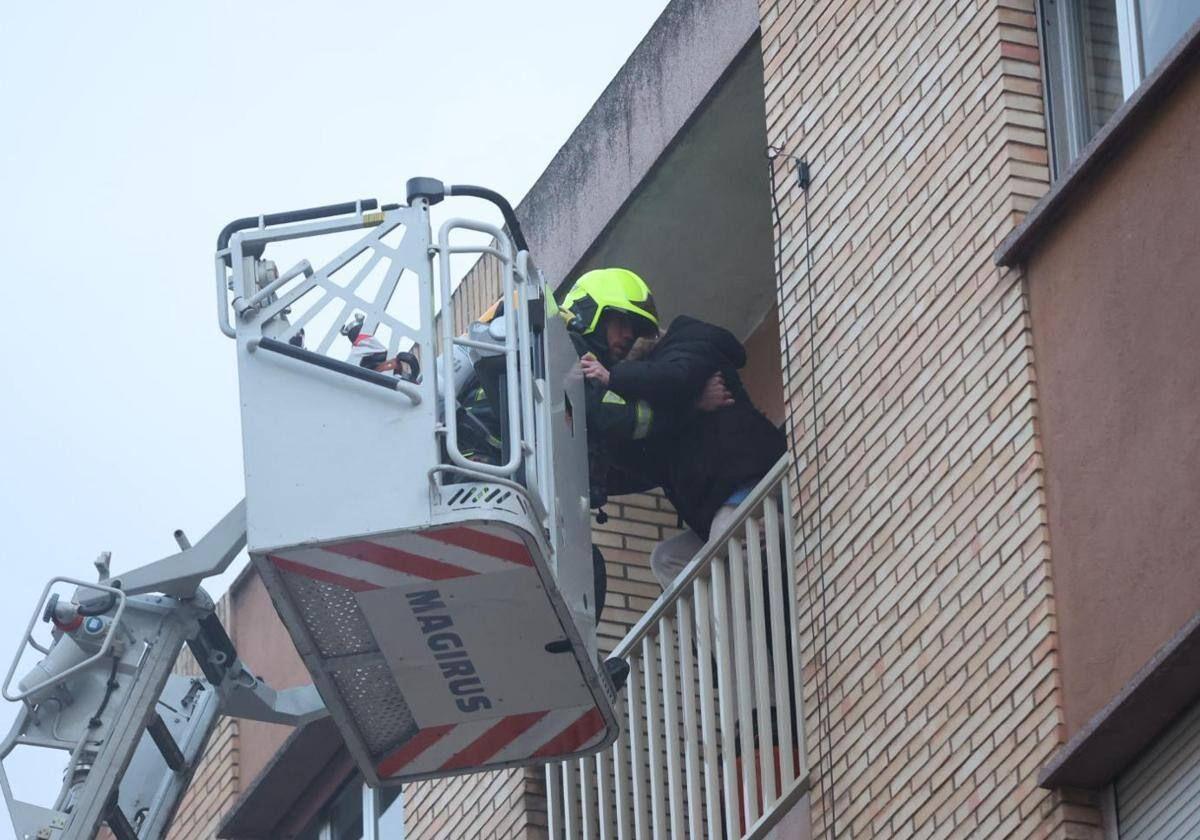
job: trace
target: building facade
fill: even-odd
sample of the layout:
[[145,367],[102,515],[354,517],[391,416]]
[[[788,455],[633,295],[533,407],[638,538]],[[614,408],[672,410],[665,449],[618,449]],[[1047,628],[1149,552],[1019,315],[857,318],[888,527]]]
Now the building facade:
[[[1200,536],[1200,396],[1200,242],[1188,211],[1199,198],[1200,6],[1186,0],[980,0],[954,4],[721,0],[673,1],[517,209],[534,255],[557,288],[593,266],[623,264],[648,278],[667,317],[686,312],[726,326],[745,341],[751,361],[744,373],[756,402],[790,434],[782,508],[763,500],[788,533],[787,631],[794,642],[797,769],[771,782],[745,774],[747,751],[720,750],[720,772],[701,757],[700,720],[733,747],[733,719],[706,717],[704,679],[689,698],[688,668],[708,669],[697,618],[739,550],[756,551],[755,539],[701,562],[693,588],[661,597],[646,559],[655,542],[676,532],[677,518],[659,493],[616,499],[593,536],[608,558],[609,592],[601,643],[637,660],[628,692],[631,736],[591,764],[481,774],[407,786],[397,799],[362,790],[333,730],[314,726],[295,732],[242,721],[225,721],[171,836],[358,838],[365,818],[382,815],[381,836],[437,837],[630,837],[686,827],[754,837],[1190,837],[1199,814],[1200,580],[1194,573]],[[260,584],[247,574],[227,597],[233,636],[250,666],[282,686],[305,676]],[[496,268],[484,260],[461,283],[452,308],[459,329],[499,296]],[[678,637],[646,635],[646,612]],[[738,796],[760,802],[738,818]],[[706,810],[683,805],[703,789]]]

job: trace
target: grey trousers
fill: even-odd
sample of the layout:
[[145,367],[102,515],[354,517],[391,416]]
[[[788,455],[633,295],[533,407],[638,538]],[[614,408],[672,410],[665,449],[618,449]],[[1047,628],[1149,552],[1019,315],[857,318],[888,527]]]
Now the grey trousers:
[[[706,542],[692,530],[688,529],[679,534],[662,541],[653,549],[650,559],[651,570],[664,590],[670,585],[675,578],[688,564]],[[713,519],[709,534],[718,535],[729,522],[737,508],[732,505],[725,505],[718,509]]]

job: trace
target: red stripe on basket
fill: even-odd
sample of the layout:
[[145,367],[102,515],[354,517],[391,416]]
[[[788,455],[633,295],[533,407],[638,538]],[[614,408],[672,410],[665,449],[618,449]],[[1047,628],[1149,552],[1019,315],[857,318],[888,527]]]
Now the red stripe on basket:
[[605,725],[603,717],[599,709],[594,707],[582,715],[556,736],[546,743],[530,757],[539,758],[565,754],[575,751],[587,743],[597,735]]
[[453,527],[424,532],[422,536],[447,544],[495,557],[519,565],[531,567],[535,565],[524,544],[464,527]]
[[470,744],[446,761],[439,769],[450,770],[481,766],[549,713],[548,710],[506,716],[486,731]]
[[446,724],[420,730],[409,740],[396,750],[388,755],[377,764],[376,769],[379,775],[386,778],[394,775],[458,726],[455,724]]
[[268,555],[269,559],[280,569],[312,579],[340,586],[355,592],[371,591],[384,588],[378,585],[359,579],[345,576],[303,564],[275,555]]
[[388,546],[363,540],[322,546],[323,549],[337,554],[377,565],[427,580],[442,580],[477,575],[476,571],[418,555]]

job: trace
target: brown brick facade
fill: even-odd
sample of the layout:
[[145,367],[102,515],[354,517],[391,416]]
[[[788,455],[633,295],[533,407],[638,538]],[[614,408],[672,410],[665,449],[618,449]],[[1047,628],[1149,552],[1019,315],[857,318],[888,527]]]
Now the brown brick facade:
[[782,257],[781,322],[790,368],[786,395],[803,461],[799,613],[810,617],[803,639],[814,837],[1100,837],[1095,810],[1036,787],[1037,772],[1061,741],[1062,717],[1027,295],[1020,274],[992,266],[991,251],[1047,187],[1048,169],[1033,0],[984,0],[956,4],[763,1],[761,7],[769,142],[811,164],[813,181],[805,199],[786,155],[775,160]]
[[[215,837],[220,819],[233,805],[240,791],[241,778],[239,763],[239,720],[222,716],[208,743],[205,753],[189,787],[181,802],[175,818],[167,834],[168,840],[208,840]],[[186,648],[175,666],[175,673],[195,677],[202,676],[199,666]],[[218,601],[216,612],[231,636],[234,631],[231,606],[232,590]]]

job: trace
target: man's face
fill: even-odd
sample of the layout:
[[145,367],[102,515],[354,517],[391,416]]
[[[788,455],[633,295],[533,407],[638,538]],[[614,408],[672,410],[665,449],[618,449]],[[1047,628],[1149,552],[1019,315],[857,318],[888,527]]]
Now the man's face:
[[623,360],[628,354],[636,338],[634,326],[631,318],[623,313],[610,312],[605,319],[604,327],[606,343],[613,362]]

